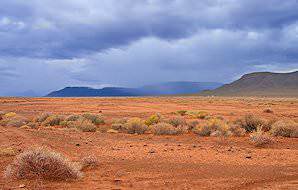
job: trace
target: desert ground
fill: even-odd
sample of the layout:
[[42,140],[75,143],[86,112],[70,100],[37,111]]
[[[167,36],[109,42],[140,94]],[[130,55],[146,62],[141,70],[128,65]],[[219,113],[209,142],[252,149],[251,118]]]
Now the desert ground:
[[[99,161],[98,167],[84,169],[84,176],[77,180],[61,181],[33,180],[10,180],[3,177],[3,170],[14,160],[15,156],[0,155],[0,189],[298,189],[298,138],[274,137],[273,142],[263,147],[256,147],[249,141],[249,135],[242,137],[202,137],[192,133],[177,135],[129,134],[122,133],[84,132],[65,130],[60,127],[48,127],[33,129],[0,126],[0,149],[12,148],[22,152],[32,147],[45,146],[65,155],[73,161],[77,162],[86,155],[95,155]],[[0,98],[0,111],[14,112],[25,117],[32,118],[39,114],[46,112],[63,115],[89,113],[102,113],[108,126],[112,119],[127,117],[139,117],[144,119],[155,113],[159,113],[166,117],[171,117],[179,110],[198,110],[207,112],[213,117],[219,116],[231,121],[250,113],[266,119],[276,118],[280,119],[285,118],[298,122],[298,99],[292,98],[233,98],[211,97],[126,97],[121,98]],[[272,113],[263,112],[266,108],[270,108]]]

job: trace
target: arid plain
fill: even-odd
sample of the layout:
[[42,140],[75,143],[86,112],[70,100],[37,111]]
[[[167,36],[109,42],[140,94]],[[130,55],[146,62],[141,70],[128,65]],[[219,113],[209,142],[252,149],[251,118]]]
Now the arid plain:
[[133,189],[271,189],[298,189],[298,138],[272,137],[272,142],[261,147],[255,146],[250,140],[250,134],[246,133],[243,137],[219,137],[212,136],[204,137],[189,131],[183,134],[171,135],[137,134],[129,134],[116,131],[107,132],[102,129],[109,129],[115,119],[138,117],[145,120],[153,114],[159,113],[164,118],[176,117],[179,110],[197,110],[208,114],[208,118],[194,118],[189,115],[180,116],[189,121],[205,122],[209,118],[217,118],[231,122],[249,114],[268,120],[289,119],[298,123],[298,99],[292,98],[234,98],[212,97],[148,97],[124,98],[0,98],[0,111],[12,112],[27,118],[32,119],[43,113],[49,112],[53,114],[65,115],[90,113],[95,114],[101,114],[104,118],[106,124],[101,124],[95,132],[84,132],[69,130],[60,126],[40,127],[32,129],[23,127],[19,128],[15,127],[0,126],[0,151],[9,149],[22,152],[33,147],[44,146],[61,153],[74,162],[80,162],[81,158],[87,155],[94,155],[98,160],[98,166],[83,169],[84,176],[76,180],[64,181],[38,180],[11,180],[4,178],[3,173],[8,165],[14,160],[15,155],[0,154],[0,189]]

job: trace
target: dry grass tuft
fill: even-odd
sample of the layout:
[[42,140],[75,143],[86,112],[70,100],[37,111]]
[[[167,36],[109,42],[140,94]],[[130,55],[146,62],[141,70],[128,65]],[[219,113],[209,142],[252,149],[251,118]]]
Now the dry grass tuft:
[[18,151],[14,148],[10,147],[6,148],[0,148],[0,157],[3,157],[1,156],[6,157],[13,156],[17,155]]
[[273,136],[280,136],[287,137],[298,138],[298,123],[294,121],[290,120],[282,120],[275,122],[272,126],[271,131],[270,131]]
[[260,127],[266,126],[267,124],[265,120],[261,118],[251,114],[248,114],[241,118],[236,121],[236,125],[237,124],[241,127],[245,129],[247,132],[251,132],[255,131]]
[[181,134],[187,131],[186,127],[185,126],[181,126],[175,127],[172,125],[168,123],[161,122],[161,123],[156,124],[152,126],[152,132],[157,135],[174,135]]
[[143,122],[140,118],[132,118],[127,121],[127,122],[124,126],[126,132],[130,134],[143,134],[148,130],[148,126],[144,124],[144,120]]
[[96,132],[97,128],[90,120],[84,119],[79,119],[81,120],[74,121],[69,123],[69,125],[71,128],[75,128],[79,130],[79,131],[86,132]]
[[105,123],[104,119],[102,115],[90,114],[91,113],[86,113],[82,115],[83,117],[89,120],[94,124],[96,125],[105,124]]
[[257,131],[252,132],[250,136],[250,141],[257,147],[262,147],[268,144],[272,143],[272,139],[269,134],[261,130],[263,129],[259,128],[258,127]]
[[98,157],[96,157],[92,155],[88,155],[90,156],[83,157],[81,162],[82,168],[82,169],[89,168],[93,168],[98,166],[99,162],[97,158]]
[[55,126],[60,125],[60,121],[61,123],[64,119],[62,116],[58,115],[51,115],[47,117],[42,123],[43,126]]
[[176,112],[176,113],[182,116],[185,116],[187,114],[187,110],[179,110],[177,111]]
[[273,113],[273,110],[271,108],[267,108],[262,111],[265,113]]
[[18,127],[18,128],[22,126],[27,124],[29,121],[26,117],[15,115],[17,116],[9,117],[6,118],[2,121],[6,123],[5,125],[9,127]]
[[34,122],[40,122],[40,123],[45,121],[48,117],[52,115],[51,113],[42,113],[42,114],[34,118]]
[[202,119],[206,119],[209,115],[207,112],[203,111],[189,111],[185,114],[192,116],[193,118]]
[[174,126],[175,127],[182,126],[186,126],[187,124],[186,120],[182,117],[173,117],[169,119],[168,122],[170,124]]
[[66,158],[60,154],[45,148],[37,148],[30,150],[26,151],[18,155],[15,159],[12,164],[11,164],[6,168],[5,175],[6,178],[19,179],[36,179],[55,180],[59,180],[76,179],[82,176],[82,174],[80,171],[80,167],[71,162]]

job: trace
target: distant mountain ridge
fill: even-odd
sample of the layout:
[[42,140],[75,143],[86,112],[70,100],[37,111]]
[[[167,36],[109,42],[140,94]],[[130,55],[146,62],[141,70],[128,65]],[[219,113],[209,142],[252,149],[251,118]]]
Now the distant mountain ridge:
[[261,72],[256,72],[244,75],[239,79],[229,84],[226,84],[216,89],[204,91],[198,94],[203,95],[226,96],[273,96],[298,97],[298,71],[288,73],[283,73]]
[[49,93],[46,97],[98,97],[121,96],[147,96],[166,95],[189,94],[198,92],[209,89],[210,90],[214,89],[222,85],[222,83],[210,82],[188,82],[180,81],[178,82],[170,82],[151,85],[147,85],[139,88],[112,87],[106,87],[101,89],[97,89],[86,87],[67,87],[63,89]]

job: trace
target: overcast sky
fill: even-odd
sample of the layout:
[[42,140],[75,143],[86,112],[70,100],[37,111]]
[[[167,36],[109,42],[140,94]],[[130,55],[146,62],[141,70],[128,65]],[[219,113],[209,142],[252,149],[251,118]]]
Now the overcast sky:
[[133,87],[148,84],[169,81],[204,81],[229,82],[248,72],[257,71],[266,71],[285,72],[298,70],[298,0],[172,0],[62,0],[58,1],[48,0],[0,0],[0,95],[18,95],[29,90],[33,90],[40,95],[45,95],[50,91],[60,89],[66,86],[89,86],[93,87],[114,86],[122,86]]

